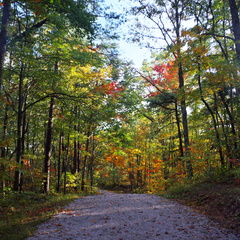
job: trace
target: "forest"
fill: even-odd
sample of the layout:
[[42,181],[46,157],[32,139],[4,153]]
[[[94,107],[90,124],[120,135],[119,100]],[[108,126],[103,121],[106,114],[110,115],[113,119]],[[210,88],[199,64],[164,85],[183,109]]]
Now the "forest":
[[[1,12],[0,55],[0,191],[2,196],[7,196],[9,192],[62,193],[91,191],[99,186],[121,186],[136,191],[158,192],[185,181],[194,182],[204,180],[215,181],[227,175],[235,185],[240,185],[240,83],[239,78],[240,68],[240,25],[239,14],[240,0],[211,0],[131,1],[131,7],[125,13],[119,14],[112,12],[102,1],[86,0],[4,0],[0,2]],[[129,27],[129,39],[143,47],[149,47],[152,52],[151,60],[144,60],[141,69],[136,69],[132,63],[120,58],[117,42],[118,37],[117,28],[126,22],[129,15],[136,23]],[[100,25],[100,19],[105,19],[107,26]]]

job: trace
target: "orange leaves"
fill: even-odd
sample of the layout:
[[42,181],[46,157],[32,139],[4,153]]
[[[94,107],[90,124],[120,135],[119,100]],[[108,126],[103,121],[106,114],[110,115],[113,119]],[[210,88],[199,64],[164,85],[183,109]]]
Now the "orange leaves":
[[122,156],[115,154],[113,154],[109,156],[105,159],[107,160],[105,161],[112,162],[117,166],[125,167],[123,166],[125,166],[124,159]]
[[29,160],[27,159],[22,159],[23,163],[25,166],[29,166],[30,168],[31,165]]

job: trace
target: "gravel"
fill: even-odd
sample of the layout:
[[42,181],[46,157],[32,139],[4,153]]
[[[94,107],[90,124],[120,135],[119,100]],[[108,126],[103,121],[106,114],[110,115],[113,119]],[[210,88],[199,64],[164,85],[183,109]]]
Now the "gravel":
[[217,239],[228,240],[239,240],[240,238],[237,234],[223,228],[218,224],[209,220],[205,216],[195,212],[187,207],[165,198],[148,194],[119,194],[101,190],[101,194],[80,198],[74,201],[61,212],[54,216],[48,221],[38,226],[35,236],[30,237],[26,240],[120,240],[143,240],[148,239],[153,240],[157,239],[170,240],[177,240],[186,239],[190,240],[199,239],[206,239],[213,240]]

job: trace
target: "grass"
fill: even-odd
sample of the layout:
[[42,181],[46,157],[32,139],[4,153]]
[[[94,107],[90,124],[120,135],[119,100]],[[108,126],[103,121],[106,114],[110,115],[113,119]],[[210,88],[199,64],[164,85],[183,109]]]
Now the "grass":
[[45,221],[58,212],[67,204],[77,198],[83,196],[83,194],[69,194],[65,195],[59,194],[52,194],[48,195],[32,193],[21,193],[9,192],[4,196],[2,195],[0,199],[0,240],[20,240],[25,239],[33,234],[36,229],[37,225]]

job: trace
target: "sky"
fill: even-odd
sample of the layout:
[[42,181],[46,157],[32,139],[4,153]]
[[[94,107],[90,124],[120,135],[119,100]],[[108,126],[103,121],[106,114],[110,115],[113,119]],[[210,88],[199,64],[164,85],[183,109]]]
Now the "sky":
[[[129,61],[132,61],[136,68],[141,68],[144,59],[146,59],[150,60],[151,53],[149,49],[142,47],[142,48],[136,43],[131,43],[126,40],[124,36],[124,35],[128,34],[129,29],[128,26],[132,23],[128,21],[128,22],[123,25],[120,32],[121,37],[120,41],[116,42],[119,44],[119,49],[120,57],[121,59],[125,59]],[[128,0],[105,0],[105,4],[110,7],[110,11],[119,13],[123,13],[123,9],[129,7],[132,1]]]
[[[129,30],[129,26],[135,24],[135,22],[130,20],[122,26],[121,27],[119,32],[121,32],[121,38],[119,42],[118,40],[120,55],[122,59],[131,60],[132,60],[136,68],[141,68],[143,61],[146,59],[151,62],[151,53],[150,49],[146,48],[142,48],[136,43],[131,43],[127,41],[124,37],[124,35],[128,35]],[[128,9],[132,7],[136,6],[136,2],[132,0],[104,0],[106,5],[110,7],[110,11],[118,13],[124,13],[124,9]],[[159,30],[155,31],[154,29],[155,25],[154,25],[149,21],[140,16],[138,16],[138,19],[142,22],[149,27],[150,25],[151,30],[149,30],[148,34],[154,36],[159,37]],[[165,47],[166,43],[164,40],[156,39],[158,40],[154,43],[156,47],[160,48]],[[195,24],[193,19],[183,21],[184,27],[193,27]],[[168,27],[169,21],[166,16],[166,19],[164,19],[164,26]],[[153,0],[148,0],[149,3],[153,2]],[[170,29],[172,27],[171,23],[170,25]],[[150,41],[149,38],[148,41]],[[152,41],[151,44],[153,43]]]

